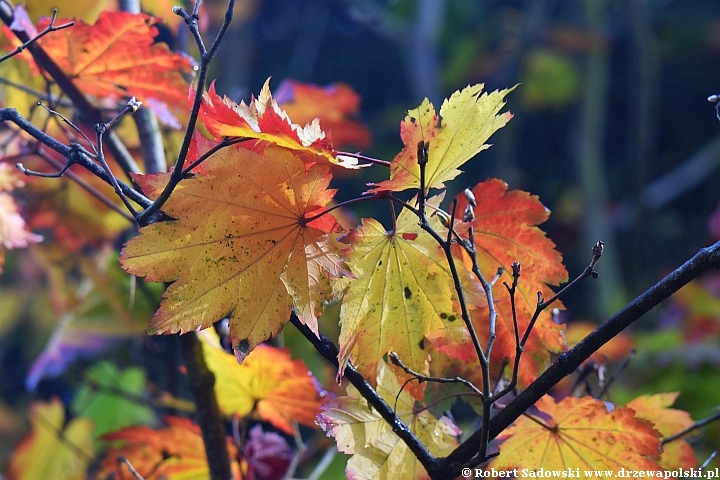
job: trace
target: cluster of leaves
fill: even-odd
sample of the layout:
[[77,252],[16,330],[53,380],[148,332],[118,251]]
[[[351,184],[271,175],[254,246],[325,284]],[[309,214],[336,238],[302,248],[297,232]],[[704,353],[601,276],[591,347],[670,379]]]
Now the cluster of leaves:
[[[235,423],[236,440],[221,438],[234,478],[280,478],[295,459],[285,438],[249,423],[260,421],[302,443],[299,426],[320,426],[350,458],[346,472],[350,478],[418,478],[454,476],[461,465],[489,464],[492,468],[631,470],[657,470],[697,466],[688,443],[678,439],[663,453],[660,439],[694,427],[688,415],[670,408],[676,394],[640,397],[622,407],[587,396],[567,396],[558,402],[546,395],[499,435],[490,433],[492,408],[512,405],[514,393],[531,386],[566,346],[564,327],[554,321],[549,306],[563,308],[552,289],[569,280],[560,255],[539,227],[550,214],[536,197],[493,178],[470,187],[443,207],[446,184],[463,173],[458,169],[488,146],[488,138],[512,118],[503,108],[510,89],[485,93],[481,84],[457,91],[437,110],[427,99],[406,115],[399,128],[404,148],[389,162],[337,151],[339,143],[369,144],[368,131],[347,118],[358,109],[358,97],[344,85],[326,89],[287,82],[274,97],[267,82],[256,99],[238,104],[204,85],[209,54],[200,41],[199,81],[186,102],[186,77],[195,67],[193,61],[154,42],[156,21],[142,14],[103,13],[94,25],[52,20],[39,24],[40,34],[18,7],[7,35],[10,44],[32,40],[32,56],[20,55],[31,75],[55,82],[46,97],[60,110],[63,91],[81,111],[85,105],[103,119],[99,106],[113,105],[113,120],[97,123],[95,143],[80,128],[69,129],[50,108],[43,132],[6,109],[3,119],[19,126],[17,161],[43,160],[65,172],[76,162],[91,170],[86,178],[75,173],[76,196],[49,202],[32,217],[60,247],[37,250],[55,284],[57,310],[67,314],[27,380],[31,388],[45,375],[58,374],[77,354],[97,353],[113,338],[136,335],[138,311],[152,310],[155,291],[142,284],[131,310],[127,307],[121,273],[106,264],[112,241],[126,228],[92,215],[92,227],[76,234],[64,231],[92,199],[100,211],[137,222],[140,233],[125,244],[118,260],[125,271],[148,281],[170,283],[146,331],[151,334],[198,334],[203,360],[215,378],[214,396],[221,414]],[[106,366],[106,374],[93,373],[72,407],[78,416],[66,426],[60,400],[34,405],[32,432],[15,449],[8,478],[44,478],[45,472],[67,471],[67,478],[81,478],[89,468],[99,478],[138,475],[145,479],[210,475],[201,428],[185,418],[165,417],[163,428],[152,411],[119,403],[145,394],[145,379]],[[187,125],[175,164],[169,173],[142,173],[115,148],[107,161],[103,151],[106,131],[137,105],[133,99],[124,109],[118,102],[132,96],[144,102],[170,128]],[[320,333],[319,317],[339,302],[339,346],[332,354],[344,392],[329,395],[289,352],[266,344],[292,320],[314,342],[331,345]],[[348,203],[378,201],[393,213],[391,229],[369,217],[346,232],[336,214],[348,205],[334,205],[331,183],[336,168],[356,169],[373,164],[389,167],[389,177]],[[444,472],[431,468],[435,459],[460,455],[462,430],[454,424],[447,405],[462,395],[481,418],[479,448]],[[19,247],[41,240],[27,230],[13,205],[5,210],[0,219],[11,218],[6,248]],[[88,282],[80,294],[57,286],[78,270]],[[212,325],[226,318],[233,355],[225,351]],[[60,258],[64,251],[96,250],[95,262]],[[179,410],[188,407],[175,397],[153,396],[158,405]],[[599,242],[589,266],[575,282],[592,275],[603,250]],[[0,178],[0,198],[19,184],[6,173],[8,182]],[[197,14],[179,10],[198,37]],[[123,212],[101,179],[111,185],[130,213]],[[117,422],[108,422],[102,412],[127,411]],[[605,359],[597,356],[584,365],[597,372]],[[120,392],[114,398],[93,397],[96,390]],[[137,188],[119,182],[124,173]],[[628,351],[621,347],[608,355],[619,357]],[[79,133],[88,145],[75,144]]]

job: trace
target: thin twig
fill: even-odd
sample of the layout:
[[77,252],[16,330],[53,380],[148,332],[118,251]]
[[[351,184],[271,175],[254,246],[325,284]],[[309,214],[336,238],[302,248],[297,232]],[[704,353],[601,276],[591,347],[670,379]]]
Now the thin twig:
[[701,420],[695,422],[688,427],[673,435],[661,439],[661,444],[664,445],[678,439],[683,437],[693,431],[711,423],[720,419],[720,408],[718,408],[716,413]]
[[250,139],[247,137],[225,137],[222,141],[203,154],[197,159],[184,168],[182,172],[183,177],[187,176],[191,171],[206,160],[215,153],[226,147],[240,143]]
[[[342,152],[337,152],[338,156],[346,156],[358,159],[367,161],[374,164],[382,165],[388,167],[391,165],[391,162],[383,160],[365,156],[358,153]],[[361,166],[367,166],[366,164]]]
[[700,470],[704,470],[716,456],[717,455],[717,451],[713,451],[705,461],[698,467]]
[[[434,457],[403,421],[395,415],[394,411],[357,370],[348,362],[343,372],[343,377],[347,379],[391,427],[393,431],[408,447],[428,472],[442,471],[442,467],[438,463],[438,459]],[[290,321],[314,347],[320,355],[339,369],[338,356],[338,350],[334,343],[322,335],[318,338],[310,328],[302,323],[295,313],[291,313]]]
[[232,20],[235,0],[229,0],[223,22],[210,49],[207,51],[199,31],[197,10],[201,2],[196,2],[192,15],[188,14],[182,7],[174,7],[173,12],[184,18],[197,44],[200,54],[200,63],[195,96],[181,146],[168,182],[163,190],[151,206],[141,213],[138,217],[139,225],[145,225],[156,212],[160,210],[183,177],[183,167],[196,126],[203,98],[209,66]]
[[[492,417],[490,425],[490,439],[495,438],[562,379],[571,374],[588,358],[603,345],[685,285],[711,268],[720,268],[720,241],[711,246],[702,249],[690,259],[667,276],[629,303],[572,348],[558,357],[552,365],[514,399]],[[447,457],[440,463],[447,469],[445,475],[439,475],[438,478],[454,478],[460,474],[463,466],[470,464],[477,453],[481,439],[479,432],[475,432]]]
[[72,107],[72,103],[70,101],[61,99],[54,95],[41,92],[21,84],[12,81],[2,77],[0,77],[0,84],[2,84],[14,88],[43,100],[50,102],[55,105],[58,105],[64,107]]
[[632,359],[636,352],[633,348],[630,353],[620,366],[614,371],[610,378],[606,381],[601,390],[598,394],[596,398],[601,398],[608,393],[609,389],[615,381],[616,381],[629,365]]
[[[508,386],[493,396],[492,401],[497,400],[511,391],[517,386],[519,372],[520,358],[532,330],[541,312],[576,286],[584,279],[588,277],[598,278],[598,274],[594,269],[602,254],[604,247],[603,242],[599,241],[593,246],[591,261],[584,271],[547,301],[543,301],[541,294],[538,291],[538,302],[534,313],[525,331],[522,339],[516,345],[516,353],[513,371],[512,378]],[[513,274],[514,278],[513,287],[509,287],[512,305],[515,301],[514,297],[517,280],[520,275],[520,265],[518,264],[517,276]],[[516,314],[513,313],[516,331],[518,329],[517,325]]]
[[338,451],[336,447],[332,446],[326,450],[323,456],[316,466],[307,478],[307,480],[318,480],[328,468],[332,462]]
[[26,41],[11,52],[1,57],[0,58],[0,63],[1,63],[23,51],[41,38],[49,33],[70,27],[74,25],[73,21],[60,25],[55,25],[55,21],[58,13],[58,9],[54,8],[50,22],[46,28],[35,36]]
[[[68,146],[55,139],[33,125],[26,119],[22,117],[16,109],[10,108],[2,108],[0,111],[0,122],[10,121],[44,145],[57,152],[71,162],[82,166],[107,183],[112,185],[112,181],[107,175],[103,168],[94,161],[87,155],[87,151],[79,144],[72,144]],[[117,183],[127,197],[145,208],[149,206],[153,203],[138,191],[118,180]]]
[[399,357],[396,352],[391,352],[389,357],[392,363],[404,370],[408,375],[412,375],[421,383],[425,382],[446,383],[460,383],[471,389],[476,394],[482,398],[484,397],[483,393],[473,384],[469,381],[461,377],[457,376],[453,378],[435,377],[424,375],[411,369],[404,364]]
[[123,456],[118,456],[117,460],[119,464],[125,464],[125,465],[128,469],[131,475],[137,480],[144,480],[144,478],[140,475],[127,458]]
[[121,189],[115,176],[111,170],[105,159],[103,151],[103,136],[121,117],[130,112],[135,112],[141,104],[133,97],[127,104],[125,108],[107,123],[99,123],[95,125],[97,142],[96,147],[96,158],[105,171],[116,193],[133,217],[137,218],[138,214]]

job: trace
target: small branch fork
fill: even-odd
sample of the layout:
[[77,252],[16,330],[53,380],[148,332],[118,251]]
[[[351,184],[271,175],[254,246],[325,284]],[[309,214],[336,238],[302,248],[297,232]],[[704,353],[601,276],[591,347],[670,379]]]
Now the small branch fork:
[[[74,25],[73,21],[60,25],[54,25],[57,18],[58,10],[56,7],[53,11],[51,19],[47,27],[36,35],[17,47],[16,49],[0,58],[0,63],[5,61],[20,53],[44,36],[50,33],[70,27]],[[9,8],[9,5],[3,1],[0,5],[0,8]]]
[[[20,167],[21,171],[26,174],[53,178],[63,176],[73,164],[78,164],[91,171],[113,187],[137,223],[142,226],[150,222],[163,206],[176,186],[191,170],[219,149],[246,140],[242,138],[223,140],[220,145],[187,167],[183,168],[198,118],[209,67],[232,20],[235,0],[229,0],[222,26],[208,50],[205,46],[198,27],[199,11],[202,0],[197,0],[190,15],[181,7],[175,7],[173,11],[184,19],[199,48],[201,57],[195,97],[181,147],[168,183],[158,198],[153,202],[131,187],[122,183],[112,174],[105,160],[104,145],[110,151],[126,173],[140,173],[139,167],[117,136],[110,128],[123,115],[138,108],[140,104],[131,101],[124,110],[109,122],[103,122],[101,110],[93,106],[71,80],[35,42],[48,33],[69,27],[73,24],[55,25],[56,10],[49,26],[38,35],[30,38],[26,32],[19,30],[14,32],[23,43],[16,54],[25,49],[29,50],[38,64],[50,75],[86,120],[95,124],[96,142],[90,142],[96,153],[89,153],[77,144],[64,145],[37,129],[12,109],[0,109],[0,121],[11,121],[21,129],[31,134],[36,140],[63,155],[68,161],[58,172],[51,174],[36,172]],[[15,17],[12,9],[5,1],[0,0],[0,19],[10,26]],[[128,199],[138,203],[144,210],[138,213]],[[61,116],[63,120],[77,130],[68,120]],[[105,172],[99,175],[97,167]]]
[[216,54],[221,42],[229,27],[233,17],[235,0],[229,0],[223,22],[210,48],[206,48],[200,33],[198,24],[199,16],[199,9],[202,2],[198,0],[195,4],[192,13],[188,14],[182,7],[174,7],[173,12],[183,18],[195,40],[200,53],[200,65],[194,99],[184,137],[168,183],[153,204],[137,216],[137,220],[140,225],[146,225],[155,213],[159,211],[182,179],[184,173],[183,166],[188,153],[197,122],[204,92],[210,63]]

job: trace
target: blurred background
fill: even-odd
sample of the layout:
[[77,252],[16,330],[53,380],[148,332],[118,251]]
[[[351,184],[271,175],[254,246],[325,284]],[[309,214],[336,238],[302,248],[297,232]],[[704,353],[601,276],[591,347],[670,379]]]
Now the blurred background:
[[[489,140],[494,145],[464,166],[465,174],[451,194],[494,176],[505,180],[511,189],[521,189],[536,195],[553,213],[543,227],[564,257],[571,278],[581,272],[590,259],[591,247],[598,240],[605,242],[605,253],[598,267],[600,280],[585,282],[565,299],[568,321],[602,321],[702,248],[720,239],[720,121],[708,96],[720,93],[720,1],[710,0],[238,0],[235,20],[222,45],[209,78],[216,78],[217,91],[239,101],[258,93],[268,76],[274,92],[285,78],[325,86],[339,81],[352,87],[362,99],[356,119],[370,130],[372,142],[362,146],[362,154],[390,161],[401,148],[399,122],[427,96],[438,109],[444,98],[469,84],[484,83],[487,91],[519,85],[508,97],[507,108],[515,117]],[[695,289],[653,311],[631,330],[637,353],[613,391],[615,401],[625,402],[640,392],[683,391],[676,406],[690,410],[696,420],[710,414],[720,403],[720,281],[710,275],[693,285]],[[3,332],[0,372],[0,387],[10,409],[25,403],[23,383],[31,361],[44,342],[42,333],[34,333],[38,348],[28,350],[21,341],[22,325],[14,324]],[[337,183],[343,187],[341,201],[363,193],[366,182],[386,178],[386,171],[375,168],[357,173],[343,172]],[[192,54],[192,40],[175,20],[164,28],[161,39]],[[206,0],[205,35],[209,40],[221,23],[226,3]],[[719,447],[720,429],[714,425],[700,441],[698,459]],[[102,10],[113,2],[84,2],[67,8]],[[146,6],[160,17],[173,6],[167,1]],[[370,206],[356,208],[355,215],[384,218]],[[48,1],[36,3],[36,12],[51,7]],[[0,283],[8,286],[14,279],[4,274]]]

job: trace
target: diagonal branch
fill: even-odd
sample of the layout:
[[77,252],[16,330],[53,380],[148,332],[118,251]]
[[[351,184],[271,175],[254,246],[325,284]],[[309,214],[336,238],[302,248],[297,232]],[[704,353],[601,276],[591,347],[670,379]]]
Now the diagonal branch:
[[[694,256],[612,316],[571,349],[559,356],[555,362],[528,387],[502,410],[492,417],[490,424],[490,439],[496,437],[563,378],[571,374],[596,351],[630,325],[692,280],[711,268],[720,268],[720,241],[713,245],[702,249]],[[443,461],[447,475],[437,478],[454,478],[459,475],[463,465],[469,463],[476,454],[480,440],[480,432],[475,432]]]
[[[442,470],[437,458],[432,455],[429,451],[402,420],[396,416],[394,411],[357,370],[349,362],[344,371],[343,377],[347,379],[392,428],[393,432],[400,437],[428,472]],[[338,350],[332,341],[321,335],[319,339],[311,329],[300,322],[298,317],[293,312],[290,321],[328,362],[339,368],[338,359]]]

